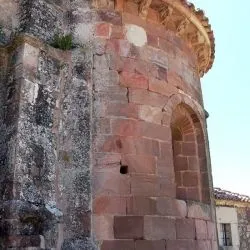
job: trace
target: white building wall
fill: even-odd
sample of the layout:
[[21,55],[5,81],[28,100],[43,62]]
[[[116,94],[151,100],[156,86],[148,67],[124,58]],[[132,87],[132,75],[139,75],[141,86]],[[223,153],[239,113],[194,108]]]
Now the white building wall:
[[238,219],[237,212],[236,208],[228,207],[217,206],[216,209],[217,222],[217,226],[219,241],[219,245],[222,246],[222,239],[220,227],[220,223],[229,223],[231,224],[232,242],[233,247],[224,247],[220,249],[227,250],[239,250],[240,244],[238,226]]

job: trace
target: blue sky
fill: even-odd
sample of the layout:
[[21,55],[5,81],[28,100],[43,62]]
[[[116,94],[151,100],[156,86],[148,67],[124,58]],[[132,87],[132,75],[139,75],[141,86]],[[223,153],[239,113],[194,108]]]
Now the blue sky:
[[208,129],[214,182],[214,186],[224,188],[234,192],[239,192],[245,194],[250,195],[250,113],[250,62],[250,36],[249,17],[250,1],[244,0],[237,2],[230,0],[192,0],[196,7],[204,10],[209,19],[215,34],[216,46],[215,62],[212,69],[201,79],[205,106],[210,115],[208,119]]

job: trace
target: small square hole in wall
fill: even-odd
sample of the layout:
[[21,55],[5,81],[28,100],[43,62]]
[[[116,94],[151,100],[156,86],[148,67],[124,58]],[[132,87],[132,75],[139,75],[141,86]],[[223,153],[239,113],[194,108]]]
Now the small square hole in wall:
[[120,173],[123,174],[127,174],[128,172],[128,166],[124,166],[124,165],[120,167]]

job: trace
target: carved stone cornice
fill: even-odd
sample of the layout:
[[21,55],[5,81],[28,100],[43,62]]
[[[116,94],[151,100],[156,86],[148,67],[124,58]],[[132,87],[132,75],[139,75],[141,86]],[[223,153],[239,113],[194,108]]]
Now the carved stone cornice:
[[[150,8],[158,13],[158,18],[159,24],[164,25],[165,28],[174,32],[178,36],[185,40],[188,45],[192,48],[196,56],[197,60],[197,70],[202,77],[212,66],[214,60],[215,48],[214,36],[208,19],[202,10],[196,9],[194,5],[186,0],[128,0],[132,1],[138,5],[138,10],[139,16],[143,19],[148,19],[148,12]],[[113,0],[93,0],[96,8],[108,8],[109,5],[108,2]],[[126,5],[127,0],[114,0],[118,3],[122,2],[122,6]],[[102,2],[107,2],[105,6],[104,7]],[[123,8],[119,8],[118,11],[123,11]]]
[[193,50],[195,52],[198,64],[198,69],[200,76],[203,76],[211,67],[214,61],[215,45],[213,32],[209,23],[209,21],[202,10],[197,10],[193,4],[189,3],[185,0],[165,0],[159,4],[153,1],[150,8],[157,10],[159,14],[160,22],[168,29],[173,31],[180,37],[185,40],[188,44]]
[[141,0],[139,3],[139,7],[138,12],[139,10],[139,16],[144,19],[147,17],[148,11],[149,8],[152,2],[152,0]]
[[141,0],[139,7],[139,13],[143,13],[143,18],[147,17],[148,9],[151,8],[157,11],[159,16],[159,22],[164,25],[166,29],[171,30],[184,40],[186,41],[188,45],[192,48],[197,58],[198,71],[201,77],[211,68],[214,60],[215,48],[214,36],[208,19],[202,10],[197,10],[194,5],[190,3],[186,0],[165,0],[161,1],[157,0]]
[[173,8],[165,4],[161,4],[158,8],[160,20],[161,24],[166,25],[167,25],[173,13]]

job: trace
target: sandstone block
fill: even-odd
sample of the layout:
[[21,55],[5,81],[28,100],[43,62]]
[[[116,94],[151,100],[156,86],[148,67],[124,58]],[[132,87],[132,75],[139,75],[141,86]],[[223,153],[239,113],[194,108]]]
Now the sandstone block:
[[138,176],[132,176],[131,179],[131,193],[134,195],[150,196],[154,196],[159,195],[159,186],[157,177],[154,175],[140,175]]
[[176,55],[176,48],[172,46],[170,42],[167,39],[159,38],[159,48],[163,50],[168,53],[169,57],[169,68],[171,68],[172,62]]
[[94,173],[93,180],[93,187],[94,195],[103,195],[112,194],[125,195],[130,193],[130,186],[129,177],[124,175],[119,174],[119,169],[114,168],[116,169],[112,170],[102,171],[97,171]]
[[189,170],[194,170],[198,171],[199,169],[199,161],[198,157],[194,157],[190,156],[189,158],[188,156],[188,166]]
[[206,221],[202,220],[195,220],[196,234],[196,238],[199,239],[204,240],[208,238],[207,235],[207,226]]
[[195,227],[194,220],[192,219],[177,219],[176,222],[176,235],[177,239],[195,239]]
[[196,242],[197,250],[212,250],[211,246],[211,242],[207,240],[197,240]]
[[104,240],[101,246],[101,250],[130,250],[134,250],[134,241],[130,240]]
[[123,39],[124,37],[124,32],[123,27],[117,25],[113,25],[111,31],[111,40],[112,38],[117,39]]
[[97,144],[98,151],[103,152],[114,152],[119,153],[134,154],[136,151],[135,140],[133,137],[121,136],[106,136],[101,140],[96,142]]
[[116,239],[139,239],[143,238],[143,234],[144,222],[143,216],[115,216],[114,219],[114,234]]
[[191,218],[201,219],[206,220],[210,220],[211,218],[211,210],[209,205],[202,204],[197,202],[188,202],[188,217]]
[[125,40],[119,40],[119,55],[123,57],[131,57],[131,49],[132,45],[128,42],[130,41],[128,41],[124,39]]
[[173,144],[173,150],[175,157],[182,155],[182,142],[178,141],[174,141]]
[[114,220],[113,216],[109,215],[93,215],[92,220],[93,230],[95,234],[95,238],[98,240],[101,240],[114,239],[114,235],[113,228]]
[[181,173],[178,173],[177,171],[176,176],[177,177],[176,180],[177,184],[176,193],[176,197],[181,200],[187,200],[187,191],[185,187],[181,187],[177,185],[179,185],[183,182],[182,181]]
[[144,229],[145,239],[153,240],[170,239],[176,239],[176,233],[175,224],[175,220],[171,218],[156,216],[145,216]]
[[99,168],[106,168],[110,166],[120,166],[121,156],[119,153],[95,153],[94,155],[93,153],[94,165],[94,169],[97,170]]
[[156,48],[158,47],[159,39],[160,38],[150,35],[152,34],[147,34],[147,41],[148,45]]
[[207,225],[208,239],[215,240],[216,240],[216,227],[215,223],[211,222],[212,221],[207,221]]
[[113,103],[109,103],[107,106],[106,111],[105,113],[109,116],[121,117],[134,118],[138,118],[138,113],[139,108],[138,105],[130,103],[126,104]]
[[97,37],[108,38],[110,37],[111,29],[111,25],[108,23],[97,23],[95,27],[95,34]]
[[212,241],[211,246],[212,244],[212,248],[210,249],[214,250],[218,250],[219,249],[218,244],[218,242],[216,241]]
[[148,47],[147,50],[147,55],[146,55],[148,60],[159,65],[163,67],[168,68],[168,57],[167,53],[166,53],[163,51],[150,47]]
[[168,98],[166,96],[162,96],[161,94],[150,92],[146,90],[140,89],[129,89],[129,102],[140,104],[149,105],[163,108],[167,102]]
[[163,80],[159,80],[155,78],[150,78],[149,81],[149,89],[150,91],[158,93],[168,97],[170,96],[176,91],[174,87],[170,85],[165,81]]
[[186,189],[186,197],[188,200],[199,201],[201,200],[200,193],[200,191],[198,187],[189,187],[187,188]]
[[162,196],[166,197],[175,198],[176,196],[176,184],[167,177],[160,177],[158,181],[159,185],[159,189],[158,196]]
[[120,82],[122,86],[133,88],[146,89],[148,89],[148,80],[144,75],[136,73],[127,72],[123,71],[120,75]]
[[167,249],[174,250],[195,250],[196,244],[195,240],[170,240],[168,241],[167,242]]
[[119,118],[121,119],[113,119],[111,123],[112,133],[116,135],[127,136],[138,136],[142,134],[142,129],[138,121],[130,119],[123,119]]
[[162,118],[163,116],[162,109],[157,107],[154,107],[146,105],[143,105],[139,107],[139,118],[142,120],[152,123],[160,124],[161,125]]
[[94,54],[101,55],[103,55],[105,53],[106,47],[106,39],[104,38],[99,37],[101,38],[96,38],[94,42],[93,43],[93,50]]
[[134,197],[127,198],[127,213],[131,215],[152,215],[156,213],[156,199],[152,197],[132,196]]
[[171,132],[170,128],[161,126],[161,125],[145,122],[141,121],[143,122],[140,122],[141,135],[145,136],[145,137],[159,140],[164,141],[170,141],[171,139]]
[[173,216],[185,218],[187,214],[187,209],[186,202],[184,201],[174,199],[170,198],[160,197],[156,199],[157,213],[157,214],[162,215],[169,216]]
[[187,187],[197,187],[198,185],[198,172],[192,171],[186,171],[182,173],[183,177],[182,175],[183,181],[183,185]]
[[113,25],[117,25],[121,26],[122,25],[122,21],[121,14],[118,12],[110,11],[106,9],[104,10],[99,10],[98,13],[98,17],[99,17],[101,21],[113,24]]
[[157,175],[164,177],[168,177],[169,180],[173,182],[174,182],[177,173],[174,173],[174,168],[172,158],[164,159],[163,160],[158,158],[157,161]]
[[183,142],[182,145],[182,151],[183,155],[190,156],[195,156],[196,154],[196,144],[192,142]]
[[122,155],[122,161],[121,159],[122,165],[128,166],[129,173],[140,173],[151,174],[155,174],[156,170],[156,161],[155,157],[151,156],[143,155],[131,155],[125,154],[127,155]]
[[174,162],[176,171],[183,171],[188,170],[188,160],[186,156],[178,156],[174,157]]
[[173,158],[173,154],[172,143],[170,142],[160,142],[160,155],[161,159],[168,159],[168,160]]
[[134,142],[136,144],[134,144],[136,149],[136,153],[139,154],[144,154],[148,155],[159,156],[159,142],[155,140],[151,139],[143,138],[139,138],[137,137]]
[[135,249],[138,250],[165,250],[165,246],[166,244],[165,240],[157,240],[153,241],[149,240],[137,240],[135,243]]
[[93,213],[98,214],[126,214],[126,199],[125,197],[113,196],[98,196],[93,199]]

